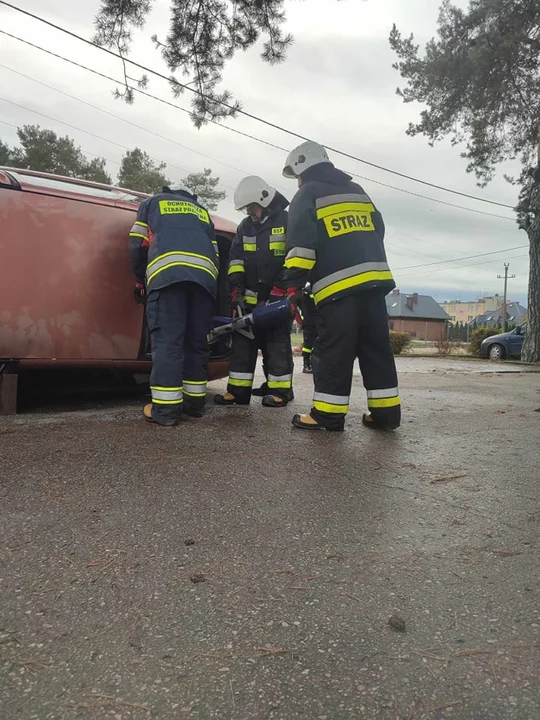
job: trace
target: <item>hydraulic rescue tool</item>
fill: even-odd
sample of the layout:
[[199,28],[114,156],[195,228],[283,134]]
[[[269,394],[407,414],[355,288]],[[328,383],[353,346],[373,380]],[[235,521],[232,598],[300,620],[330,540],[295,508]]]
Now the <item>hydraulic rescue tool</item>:
[[214,318],[214,322],[225,321],[217,326],[208,334],[208,343],[211,344],[217,341],[221,337],[237,332],[244,335],[250,339],[254,338],[253,328],[258,329],[277,325],[278,323],[291,315],[291,305],[287,297],[276,301],[255,307],[251,313],[242,316],[242,310],[239,310],[239,316],[231,320],[232,319],[222,317]]

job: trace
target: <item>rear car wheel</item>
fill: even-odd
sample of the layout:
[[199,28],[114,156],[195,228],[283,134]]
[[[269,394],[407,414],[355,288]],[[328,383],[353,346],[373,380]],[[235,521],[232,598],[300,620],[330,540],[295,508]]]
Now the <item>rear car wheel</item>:
[[499,344],[495,343],[496,344],[491,345],[489,349],[488,354],[489,359],[494,360],[500,360],[504,358],[505,354],[505,350],[503,346]]

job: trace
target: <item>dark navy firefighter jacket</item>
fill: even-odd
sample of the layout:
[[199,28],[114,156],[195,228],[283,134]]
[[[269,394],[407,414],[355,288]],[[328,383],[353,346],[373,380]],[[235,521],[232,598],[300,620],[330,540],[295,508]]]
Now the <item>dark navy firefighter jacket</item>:
[[237,233],[230,248],[228,276],[231,290],[236,290],[243,294],[246,305],[255,305],[266,302],[269,298],[272,289],[281,291],[285,294],[283,282],[286,247],[285,235],[287,230],[288,216],[285,208],[289,205],[288,200],[278,191],[261,222],[255,222],[249,217],[244,218],[238,227]]
[[173,193],[167,192],[158,194],[144,201],[139,208],[136,221],[130,232],[130,251],[132,267],[137,281],[145,285],[147,294],[153,290],[157,290],[179,282],[195,282],[205,289],[215,298],[217,294],[217,282],[219,267],[219,257],[214,226],[207,210],[199,204],[195,196],[183,191]]

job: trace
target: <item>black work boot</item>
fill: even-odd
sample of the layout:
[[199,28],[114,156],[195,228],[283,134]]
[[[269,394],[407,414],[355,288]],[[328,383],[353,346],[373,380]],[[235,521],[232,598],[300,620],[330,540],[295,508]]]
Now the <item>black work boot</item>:
[[378,430],[388,431],[397,429],[400,425],[400,418],[393,418],[383,422],[375,420],[374,419],[371,413],[365,413],[362,417],[362,421],[363,425],[371,429]]
[[303,373],[308,374],[312,374],[313,372],[312,367],[312,363],[311,354],[303,354]]
[[239,401],[235,396],[228,392],[224,394],[217,394],[214,398],[214,404],[230,406],[235,405],[249,405],[249,399],[247,400]]
[[184,414],[190,417],[196,418],[200,418],[204,416],[205,412],[204,407],[197,406],[188,404],[184,401],[182,410]]
[[275,395],[267,394],[263,399],[261,404],[265,407],[270,407],[274,408],[279,407],[285,407],[289,401],[282,397]]
[[264,397],[269,394],[269,391],[267,382],[266,381],[258,388],[256,388],[252,389],[252,395],[258,397]]
[[146,421],[150,423],[154,423],[166,427],[173,427],[177,426],[180,422],[180,418],[161,418],[156,420],[153,416],[152,410],[153,408],[152,403],[146,404],[143,409],[143,416]]
[[327,428],[319,423],[314,419],[310,413],[305,414],[294,414],[292,421],[292,425],[300,429],[315,430],[321,430],[325,431]]

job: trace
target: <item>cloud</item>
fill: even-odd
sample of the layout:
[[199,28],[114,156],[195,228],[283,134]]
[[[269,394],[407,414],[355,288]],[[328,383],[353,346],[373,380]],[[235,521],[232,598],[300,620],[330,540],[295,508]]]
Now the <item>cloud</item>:
[[[224,82],[249,112],[367,160],[446,186],[513,205],[517,192],[500,177],[485,190],[478,189],[457,149],[444,142],[431,149],[424,138],[410,138],[404,133],[409,123],[417,118],[419,107],[404,105],[394,92],[401,79],[391,66],[394,59],[387,38],[393,21],[406,33],[414,31],[420,43],[434,35],[438,3],[396,0],[356,2],[352,0],[312,0],[288,3],[289,26],[296,39],[285,64],[273,67],[263,64],[256,49],[236,56],[226,69]],[[296,185],[280,176],[286,152],[299,142],[296,138],[242,116],[225,124],[285,148],[278,150],[211,124],[196,131],[186,113],[139,95],[131,108],[111,97],[115,84],[0,35],[3,50],[2,63],[72,96],[68,97],[0,67],[0,96],[30,109],[23,110],[0,100],[0,119],[14,125],[37,123],[73,137],[86,151],[107,157],[111,174],[115,175],[125,147],[139,146],[157,159],[167,161],[169,174],[175,179],[208,166],[219,176],[229,198],[220,205],[220,212],[234,221],[239,219],[230,202],[233,189],[244,174],[260,173],[291,198]],[[497,276],[506,257],[513,257],[511,270],[518,276],[511,284],[511,296],[523,300],[527,284],[527,258],[517,257],[524,249],[470,261],[468,269],[458,259],[447,269],[437,265],[407,270],[399,268],[478,254],[526,244],[526,236],[512,222],[460,210],[377,185],[374,180],[432,198],[513,218],[512,211],[450,194],[412,182],[334,153],[332,157],[341,168],[369,178],[360,180],[386,218],[388,256],[402,290],[418,290],[443,296],[461,293],[467,297],[500,290]],[[115,78],[123,77],[120,61],[43,25],[0,7],[1,27]],[[89,38],[93,33],[92,22],[100,4],[95,0],[81,4],[65,0],[26,0],[24,7]],[[170,74],[148,37],[155,32],[162,38],[168,30],[169,0],[157,0],[144,33],[135,33],[131,58],[166,74]],[[165,81],[152,77],[148,91],[189,110],[189,93],[175,101]],[[0,138],[15,143],[15,128],[0,123]],[[32,113],[33,109],[57,119],[48,120]],[[140,71],[132,68],[130,74],[138,78]]]

